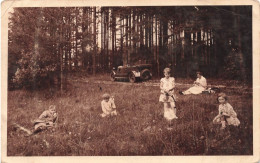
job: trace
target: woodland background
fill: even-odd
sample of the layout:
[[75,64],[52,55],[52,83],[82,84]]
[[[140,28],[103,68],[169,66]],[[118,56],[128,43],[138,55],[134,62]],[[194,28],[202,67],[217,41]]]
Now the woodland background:
[[131,65],[139,63],[153,63],[153,77],[162,77],[162,71],[167,65],[173,69],[175,77],[189,78],[194,76],[194,72],[200,70],[209,78],[217,78],[241,80],[252,83],[252,6],[167,6],[163,7],[85,7],[33,8],[15,8],[9,19],[8,42],[8,76],[9,88],[19,87],[32,87],[36,88],[44,84],[66,86],[67,75],[73,72],[80,72],[84,74],[108,73],[114,67],[121,65]]

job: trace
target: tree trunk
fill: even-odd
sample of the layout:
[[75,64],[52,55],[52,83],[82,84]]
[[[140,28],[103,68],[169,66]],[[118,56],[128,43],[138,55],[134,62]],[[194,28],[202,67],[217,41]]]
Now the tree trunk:
[[94,41],[93,39],[94,45],[93,49],[94,48],[93,58],[92,56],[93,60],[93,75],[96,75],[96,62],[97,48],[97,44],[96,39],[97,35],[96,30],[96,7],[92,8],[94,9],[93,14],[93,28],[94,32],[93,30],[94,39],[93,37]]

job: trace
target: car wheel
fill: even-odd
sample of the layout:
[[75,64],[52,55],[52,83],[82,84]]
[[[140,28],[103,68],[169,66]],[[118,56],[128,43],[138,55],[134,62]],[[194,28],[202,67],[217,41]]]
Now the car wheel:
[[133,72],[131,72],[128,76],[129,81],[132,83],[134,83],[136,80],[135,76]]
[[149,80],[151,77],[150,71],[147,69],[145,69],[141,71],[141,79],[144,80]]
[[115,77],[115,72],[113,70],[110,75],[110,77],[111,81],[115,81],[116,80]]

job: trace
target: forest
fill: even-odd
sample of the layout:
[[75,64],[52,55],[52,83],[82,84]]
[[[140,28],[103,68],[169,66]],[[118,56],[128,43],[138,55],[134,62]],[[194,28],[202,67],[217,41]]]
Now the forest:
[[8,44],[8,78],[9,88],[20,86],[27,87],[41,85],[43,81],[49,84],[62,83],[70,73],[77,72],[88,74],[109,73],[113,67],[121,65],[132,65],[142,63],[149,63],[153,65],[153,77],[162,77],[162,70],[167,66],[172,67],[175,77],[188,78],[193,77],[196,71],[201,71],[208,77],[241,80],[248,83],[252,83],[252,6],[246,6],[133,6],[117,7],[59,7],[15,8],[9,17]]

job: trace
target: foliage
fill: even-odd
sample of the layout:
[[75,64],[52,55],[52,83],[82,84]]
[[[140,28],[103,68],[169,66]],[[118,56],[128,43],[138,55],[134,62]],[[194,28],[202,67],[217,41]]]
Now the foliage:
[[243,61],[244,63],[241,52],[240,54],[237,49],[232,49],[232,50],[225,58],[225,63],[223,75],[226,79],[231,79],[242,80],[244,76],[243,77],[245,71],[245,67],[243,63]]
[[[97,72],[105,72],[121,64],[133,64],[140,60],[144,60],[153,63],[153,75],[160,76],[162,71],[166,66],[171,65],[177,70],[177,75],[188,77],[198,69],[204,69],[207,76],[211,76],[223,75],[218,69],[226,66],[225,70],[226,76],[231,76],[236,73],[237,78],[244,78],[248,79],[252,78],[252,14],[252,8],[248,6],[168,6],[160,7],[156,6],[138,7],[77,7],[37,8],[15,8],[9,19],[8,44],[8,74],[9,86],[11,86],[15,73],[20,74],[25,73],[21,67],[27,67],[22,65],[24,60],[28,60],[28,56],[33,55],[38,51],[40,58],[44,60],[42,69],[51,65],[49,61],[55,61],[61,72],[71,72],[75,70],[89,70],[94,74]],[[240,56],[236,55],[229,55],[233,46],[239,46],[244,65],[245,73],[232,72],[237,70],[235,65]],[[31,82],[33,71],[29,77]],[[244,73],[246,77],[241,77]],[[37,72],[40,70],[33,70]]]
[[54,47],[56,37],[51,37],[50,33],[46,32],[46,18],[43,14],[43,8],[15,8],[13,13],[11,14],[9,26],[9,35],[8,46],[9,50],[8,61],[8,66],[9,88],[16,87],[30,87],[37,86],[46,79],[46,75],[57,70],[57,56],[55,56],[56,47]]
[[53,61],[51,57],[48,57],[48,54],[26,53],[28,54],[22,54],[23,57],[17,63],[19,68],[17,70],[14,77],[13,81],[16,86],[22,87],[26,87],[39,86],[48,76],[51,72],[55,72],[57,68],[57,65],[55,61]]

